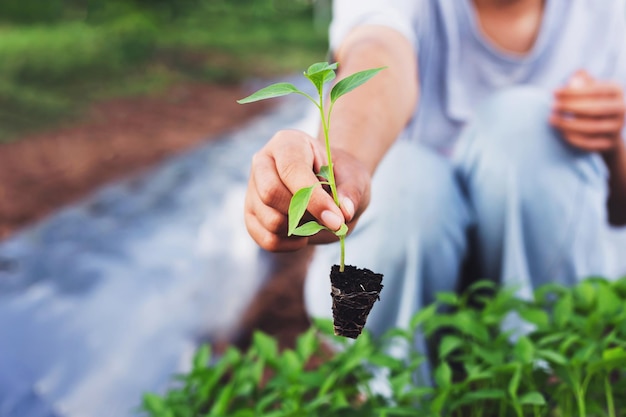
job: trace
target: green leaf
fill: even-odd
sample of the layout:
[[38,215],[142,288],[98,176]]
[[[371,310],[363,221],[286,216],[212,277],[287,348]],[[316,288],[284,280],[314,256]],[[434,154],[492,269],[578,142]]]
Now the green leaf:
[[525,336],[521,336],[516,343],[514,349],[515,355],[518,360],[523,363],[526,364],[533,362],[534,356],[534,347],[532,343],[529,338]]
[[320,224],[315,221],[310,221],[295,228],[289,235],[302,236],[310,236],[315,234],[322,230],[327,229],[326,227]]
[[210,359],[210,347],[205,344],[200,347],[196,353],[193,359],[193,369],[196,370],[206,368]]
[[290,83],[282,82],[280,83],[272,84],[257,91],[249,96],[239,100],[237,100],[237,103],[244,104],[272,98],[280,97],[294,93],[304,94],[296,87]]
[[539,406],[546,405],[545,399],[541,393],[535,391],[529,392],[521,396],[518,401],[522,405],[528,405]]
[[155,394],[149,393],[143,396],[143,409],[147,411],[152,414],[162,414],[166,409],[165,400],[161,397]]
[[404,372],[406,373],[401,373],[393,377],[389,378],[389,384],[394,395],[396,397],[400,396],[405,389],[412,384],[413,375],[408,372]]
[[296,374],[302,371],[304,364],[298,355],[292,350],[289,349],[284,351],[282,355],[280,360],[283,365],[289,374]]
[[454,351],[461,347],[464,343],[463,340],[458,337],[450,335],[446,335],[442,340],[439,347],[439,359],[443,359],[447,357]]
[[558,346],[558,351],[562,354],[563,354],[567,356],[570,349],[571,348],[577,344],[586,344],[586,341],[581,339],[581,337],[577,334],[572,334],[563,340]]
[[488,330],[484,324],[477,320],[475,316],[468,311],[460,311],[452,318],[452,322],[450,324],[462,332],[475,338],[476,340],[487,343],[490,338]]
[[339,67],[337,63],[330,64],[327,62],[319,62],[311,65],[309,67],[304,74],[306,75],[304,76],[311,76],[328,71],[329,70],[335,70]]
[[278,357],[278,344],[276,340],[270,336],[260,331],[256,331],[253,335],[253,347],[257,350],[259,357],[266,360],[270,362],[276,361]]
[[562,333],[549,333],[544,336],[543,336],[537,341],[537,345],[540,346],[544,347],[549,345],[553,345],[562,341],[567,335],[567,333],[566,333],[560,332]]
[[450,367],[446,362],[442,362],[435,370],[434,374],[434,378],[437,385],[444,388],[449,387],[452,383],[452,371]]
[[431,410],[434,415],[441,415],[441,412],[448,402],[449,392],[448,388],[443,390],[439,390],[434,398],[430,402]]
[[620,347],[614,347],[616,348],[611,348],[604,350],[602,354],[602,358],[606,360],[615,360],[617,359],[622,360],[626,359],[626,351],[624,348]]
[[567,365],[568,361],[567,358],[560,354],[556,352],[548,350],[538,350],[536,355],[546,360],[555,364],[563,366]]
[[315,331],[312,327],[304,333],[299,336],[296,341],[296,351],[302,360],[306,362],[313,354],[318,348],[318,342]]
[[434,317],[437,309],[437,305],[433,304],[417,312],[411,319],[410,324],[410,328],[413,329],[417,328],[420,325]]
[[335,235],[339,237],[347,235],[348,231],[349,230],[347,225],[344,222],[337,231],[333,232]]
[[325,165],[321,167],[319,173],[316,175],[328,181],[330,181],[330,170],[328,165]]
[[318,92],[322,92],[323,85],[333,80],[336,76],[335,71],[338,65],[336,63],[332,64],[328,64],[327,62],[319,62],[311,65],[304,74],[314,85]]
[[587,370],[589,374],[593,374],[601,370],[608,372],[618,369],[624,369],[626,366],[626,350],[621,347],[616,347],[607,349],[602,352],[602,359],[595,361],[587,365]]
[[[326,336],[332,336],[334,339],[334,327],[332,319],[312,317],[311,321],[312,320],[315,328],[322,334]],[[340,339],[344,341],[344,338]]]
[[305,213],[311,197],[313,190],[318,184],[315,184],[311,186],[302,188],[293,195],[288,210],[288,236],[291,236],[294,232]]
[[490,348],[486,348],[477,343],[473,343],[471,346],[471,351],[474,356],[480,358],[486,363],[492,366],[497,366],[503,364],[505,360],[503,351],[498,349]]
[[573,292],[575,300],[575,306],[585,312],[587,312],[595,307],[596,299],[596,290],[594,286],[591,282],[583,281],[574,287]]
[[368,359],[368,363],[379,367],[383,367],[391,369],[403,369],[405,366],[403,361],[386,354],[382,353],[373,353]]
[[573,312],[573,300],[571,294],[565,294],[556,302],[553,313],[553,317],[555,325],[559,328],[563,328],[568,323]]
[[521,380],[521,365],[519,364],[515,364],[515,369],[511,378],[508,385],[508,392],[512,399],[518,398],[517,397],[517,391],[518,391]]
[[540,329],[548,327],[550,322],[549,318],[548,313],[540,309],[536,308],[522,308],[518,312],[521,318],[530,323],[535,325]]
[[612,286],[614,290],[622,299],[626,299],[626,277],[624,277],[617,280],[612,283]]
[[481,390],[467,392],[458,400],[449,407],[453,410],[458,409],[458,407],[465,405],[472,405],[479,406],[483,401],[490,400],[500,400],[506,398],[506,395],[504,391],[500,389],[479,389]]
[[331,98],[331,103],[334,103],[338,98],[351,91],[358,87],[366,82],[386,67],[382,67],[380,68],[370,69],[358,72],[351,75],[339,81],[332,89],[330,94]]
[[208,416],[213,417],[223,416],[227,415],[227,413],[230,403],[233,399],[235,386],[233,383],[224,385],[222,390],[218,396],[208,414]]
[[455,293],[451,292],[440,292],[436,294],[436,300],[440,303],[442,304],[455,306],[459,304],[459,299],[457,295]]
[[264,416],[268,415],[266,409],[273,407],[275,403],[280,403],[280,399],[281,393],[278,391],[271,391],[264,395],[255,405],[255,410],[258,412],[264,412]]
[[598,300],[599,300],[598,306],[598,310],[606,317],[611,317],[617,314],[623,306],[623,303],[619,297],[613,289],[607,284],[601,284],[597,291]]

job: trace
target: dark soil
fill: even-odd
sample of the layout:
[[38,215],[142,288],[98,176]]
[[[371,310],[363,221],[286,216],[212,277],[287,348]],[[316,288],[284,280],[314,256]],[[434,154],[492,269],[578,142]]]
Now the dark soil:
[[355,339],[360,335],[375,301],[379,300],[380,292],[383,288],[382,281],[383,275],[365,268],[361,269],[347,264],[341,273],[339,265],[333,265],[330,272],[333,317],[335,334]]
[[[242,87],[206,84],[180,85],[158,96],[111,100],[94,106],[83,120],[48,131],[30,135],[10,144],[0,145],[0,240],[62,207],[76,201],[102,185],[145,169],[170,156],[207,141],[213,140],[226,131],[237,128],[252,117],[269,108],[271,101],[241,106],[235,101],[250,93]],[[243,347],[249,342],[253,329],[259,329],[276,336],[282,347],[293,346],[296,337],[310,325],[303,306],[302,286],[311,250],[306,249],[297,253],[267,254],[273,265],[266,285],[252,303],[242,319],[236,344]]]

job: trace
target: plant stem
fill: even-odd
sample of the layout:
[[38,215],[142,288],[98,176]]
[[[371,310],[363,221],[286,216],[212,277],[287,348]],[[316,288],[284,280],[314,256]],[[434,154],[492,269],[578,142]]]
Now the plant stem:
[[586,410],[585,397],[584,392],[581,387],[577,387],[575,393],[576,400],[577,404],[579,417],[587,417]]
[[331,189],[332,196],[335,203],[339,208],[340,206],[336,185],[332,158],[330,146],[329,133],[329,121],[325,114],[324,107],[323,94],[320,90],[320,106],[319,106],[324,136],[327,159],[329,171],[329,181]]
[[609,377],[609,376],[608,372],[604,379],[605,391],[607,405],[608,413],[609,417],[616,417],[615,408],[612,389]]
[[341,250],[340,255],[340,272],[344,272],[345,266],[345,236],[340,236],[340,246]]
[[[326,150],[329,174],[329,181],[333,199],[337,207],[341,207],[339,201],[334,172],[333,162],[331,152],[329,136],[330,118],[330,110],[327,117],[324,110],[324,101],[323,92],[320,88],[319,94],[320,100],[319,105]],[[345,268],[345,236],[339,236],[340,246],[340,272],[344,272]],[[332,104],[330,109],[332,111]]]

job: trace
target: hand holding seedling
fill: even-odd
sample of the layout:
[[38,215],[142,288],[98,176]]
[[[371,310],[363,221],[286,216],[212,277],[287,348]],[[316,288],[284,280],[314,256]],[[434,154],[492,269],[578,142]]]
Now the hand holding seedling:
[[[305,238],[324,231],[332,233],[339,238],[341,246],[340,271],[344,270],[345,247],[344,240],[348,230],[347,222],[353,221],[355,214],[360,213],[369,200],[369,176],[365,167],[359,166],[358,160],[346,153],[337,152],[345,161],[335,173],[336,156],[332,156],[329,134],[332,108],[339,98],[366,82],[383,68],[369,69],[355,73],[339,81],[331,88],[327,104],[324,86],[335,80],[337,65],[323,62],[311,65],[304,75],[317,89],[317,97],[313,98],[290,83],[277,83],[264,88],[238,102],[242,104],[295,93],[308,98],[319,110],[324,138],[323,146],[305,134],[291,131],[279,132],[254,159],[246,204],[246,223],[253,238],[263,247],[270,250],[282,250],[297,249],[307,243]],[[285,212],[286,196],[293,195]],[[321,186],[330,188],[329,196]],[[295,239],[286,239],[285,232],[288,238],[292,236],[300,237]],[[285,216],[287,214],[287,227],[285,231]],[[344,185],[340,194],[338,185]]]
[[[296,191],[319,181],[315,174],[321,167],[327,164],[323,146],[319,141],[300,131],[286,130],[277,133],[253,158],[245,207],[245,218],[249,233],[263,249],[273,251],[289,251],[299,249],[310,243],[316,244],[332,242],[338,239],[334,234],[324,230],[317,234],[308,237],[288,236],[288,209],[291,197]],[[332,196],[319,186],[314,188],[304,221],[316,219],[331,230],[337,230],[344,222],[351,230],[369,202],[370,192],[370,174],[363,164],[350,154],[340,149],[333,149],[335,176],[341,209],[334,202]]]
[[361,269],[345,264],[345,238],[349,229],[348,223],[354,223],[369,201],[370,172],[356,157],[345,151],[331,148],[329,134],[332,109],[337,99],[369,80],[383,68],[371,69],[357,72],[337,82],[331,90],[327,105],[324,86],[335,79],[337,64],[321,63],[312,64],[304,74],[317,90],[317,100],[289,83],[278,83],[262,89],[238,102],[245,103],[295,93],[307,97],[319,110],[324,141],[323,145],[304,133],[293,131],[283,131],[276,135],[261,152],[254,157],[246,201],[246,224],[251,234],[262,247],[273,250],[298,248],[307,243],[307,238],[321,233],[334,234],[340,243],[340,263],[331,267],[330,277],[333,315],[335,334],[357,339],[361,333],[374,302],[379,299],[383,276],[365,268]]

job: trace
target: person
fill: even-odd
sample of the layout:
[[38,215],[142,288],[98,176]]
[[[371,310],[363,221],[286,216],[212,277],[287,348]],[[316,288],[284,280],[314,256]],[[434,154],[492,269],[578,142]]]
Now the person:
[[[330,133],[341,207],[319,186],[315,189],[307,212],[334,231],[345,221],[351,230],[346,242],[346,262],[384,274],[382,295],[370,314],[367,326],[377,335],[394,326],[402,326],[439,291],[454,291],[463,280],[486,278],[517,287],[520,296],[528,296],[536,286],[549,282],[571,284],[590,275],[608,275],[606,257],[610,250],[606,229],[626,224],[626,146],[624,128],[626,69],[626,0],[334,0],[329,44],[333,59],[339,63],[338,79],[360,70],[386,66],[384,71],[335,103]],[[287,209],[292,193],[317,181],[315,171],[326,163],[321,140],[299,131],[285,130],[277,134],[253,157],[245,205],[245,219],[249,233],[262,248],[271,251],[296,251],[308,245],[334,242],[334,235],[324,232],[312,237],[287,237]],[[331,313],[328,272],[340,255],[337,246],[317,245],[304,288],[308,314],[329,317]]]

